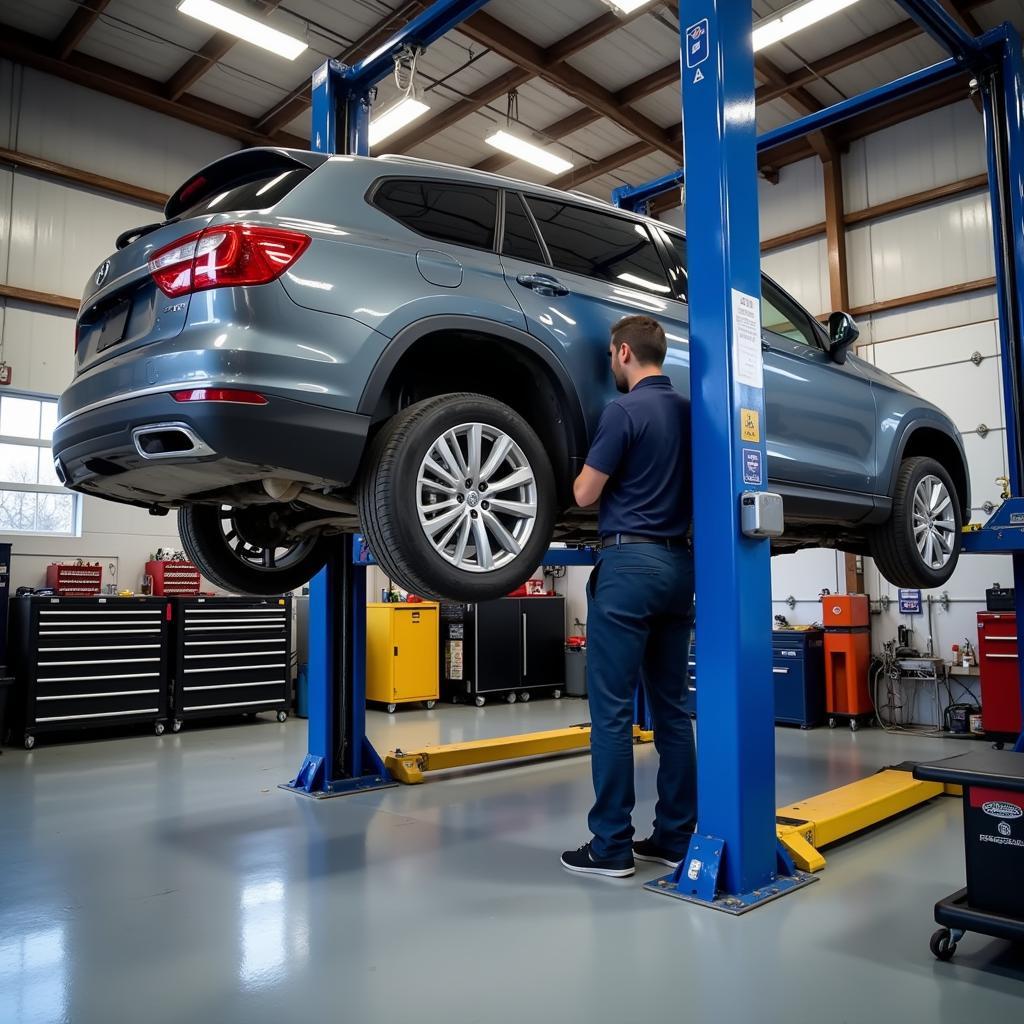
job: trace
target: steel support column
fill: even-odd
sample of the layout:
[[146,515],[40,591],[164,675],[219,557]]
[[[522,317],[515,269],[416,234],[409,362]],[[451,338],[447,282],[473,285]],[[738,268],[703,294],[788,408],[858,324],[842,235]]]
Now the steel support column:
[[699,827],[677,872],[647,886],[654,891],[737,913],[807,882],[788,861],[780,863],[775,825],[775,771],[769,544],[743,536],[740,529],[740,494],[754,486],[745,481],[744,466],[766,467],[760,319],[760,281],[751,5],[730,0],[694,0],[686,5],[681,29],[684,153],[687,170],[686,228],[689,237],[701,241],[701,256],[689,266],[691,408],[695,489],[695,547],[698,668],[698,758]]

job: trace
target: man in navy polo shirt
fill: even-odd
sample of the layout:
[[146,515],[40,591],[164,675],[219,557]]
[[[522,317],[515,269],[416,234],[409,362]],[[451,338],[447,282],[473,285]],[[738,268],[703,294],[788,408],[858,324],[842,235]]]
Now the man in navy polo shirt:
[[[588,585],[587,678],[591,718],[592,773],[596,799],[588,820],[593,839],[578,850],[562,854],[562,865],[570,871],[619,877],[635,874],[634,858],[675,867],[684,856],[696,822],[696,765],[693,727],[686,709],[688,694],[687,665],[694,592],[692,546],[689,538],[692,518],[691,447],[689,405],[662,372],[667,340],[662,326],[647,316],[628,316],[613,326],[609,352],[615,384],[622,395],[605,408],[585,464],[573,487],[578,506],[587,507],[600,500],[599,521],[602,547]],[[632,729],[634,689],[642,672],[653,720],[655,741],[660,760],[657,781],[658,798],[653,835],[634,844],[631,815],[635,802]]]

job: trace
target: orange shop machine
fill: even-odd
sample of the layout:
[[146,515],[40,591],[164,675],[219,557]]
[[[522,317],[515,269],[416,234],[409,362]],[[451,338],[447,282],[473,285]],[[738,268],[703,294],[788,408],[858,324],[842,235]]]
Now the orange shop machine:
[[853,732],[874,713],[870,690],[871,647],[870,642],[870,609],[868,596],[860,594],[826,595],[822,596],[823,622],[825,630],[826,710],[829,727],[834,728],[840,720],[847,720]]

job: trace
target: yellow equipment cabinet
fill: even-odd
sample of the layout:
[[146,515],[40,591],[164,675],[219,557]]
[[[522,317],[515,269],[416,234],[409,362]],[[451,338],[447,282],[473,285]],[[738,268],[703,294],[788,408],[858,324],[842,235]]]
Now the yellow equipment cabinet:
[[439,696],[439,604],[431,602],[415,603],[371,603],[367,605],[366,634],[366,700],[386,705],[389,714],[401,703],[424,702],[428,708],[433,707]]

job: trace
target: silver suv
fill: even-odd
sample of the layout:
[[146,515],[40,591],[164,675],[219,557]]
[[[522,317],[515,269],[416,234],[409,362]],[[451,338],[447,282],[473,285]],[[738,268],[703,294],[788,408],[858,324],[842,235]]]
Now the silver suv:
[[[231,591],[268,595],[298,587],[319,569],[338,534],[361,529],[382,566],[400,585],[423,595],[478,600],[505,594],[531,574],[551,540],[591,541],[597,532],[594,513],[573,507],[571,487],[602,409],[614,392],[606,360],[610,325],[624,315],[643,311],[665,324],[670,344],[666,370],[681,393],[689,394],[686,238],[675,229],[583,197],[470,170],[398,157],[351,158],[280,149],[250,149],[227,156],[196,173],[168,200],[163,221],[126,232],[86,286],[76,327],[76,378],[61,397],[54,449],[59,476],[73,489],[165,513],[177,508],[183,545],[209,579]],[[850,352],[857,330],[846,314],[834,314],[828,331],[767,277],[763,305],[769,485],[785,497],[786,531],[774,551],[824,545],[871,555],[894,585],[932,587],[947,580],[958,558],[961,526],[970,506],[962,438],[945,414]]]

